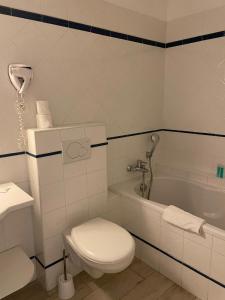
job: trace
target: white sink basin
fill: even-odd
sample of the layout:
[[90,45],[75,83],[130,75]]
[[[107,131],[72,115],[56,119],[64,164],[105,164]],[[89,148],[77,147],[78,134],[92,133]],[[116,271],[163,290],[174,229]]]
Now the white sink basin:
[[21,208],[27,207],[33,205],[33,203],[34,199],[20,188],[18,186],[11,182],[3,184],[0,184],[0,220],[6,216],[9,212],[17,210]]

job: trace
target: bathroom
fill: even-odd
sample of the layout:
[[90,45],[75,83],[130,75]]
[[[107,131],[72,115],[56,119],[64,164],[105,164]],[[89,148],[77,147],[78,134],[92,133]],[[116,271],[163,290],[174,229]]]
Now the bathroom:
[[0,104],[0,295],[0,299],[49,299],[117,300],[122,299],[225,300],[225,175],[224,171],[225,163],[225,61],[225,0],[0,0]]

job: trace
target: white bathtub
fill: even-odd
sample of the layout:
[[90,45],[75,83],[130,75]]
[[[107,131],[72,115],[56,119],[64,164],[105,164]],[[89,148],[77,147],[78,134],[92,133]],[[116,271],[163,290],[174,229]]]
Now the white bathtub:
[[[120,196],[120,205],[122,213],[122,225],[128,229],[136,237],[137,245],[137,255],[153,267],[201,299],[216,300],[225,300],[225,190],[179,178],[159,177],[154,180],[151,196],[151,200],[146,200],[136,193],[136,189],[140,181],[136,179],[114,185],[109,189]],[[203,227],[203,235],[199,236],[182,230],[166,223],[161,219],[162,213],[166,206],[171,204],[175,205],[193,214],[206,219],[206,223]]]

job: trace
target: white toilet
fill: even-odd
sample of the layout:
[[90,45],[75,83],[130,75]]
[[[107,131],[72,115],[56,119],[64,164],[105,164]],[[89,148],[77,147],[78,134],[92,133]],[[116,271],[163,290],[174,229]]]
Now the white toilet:
[[90,275],[95,278],[99,278],[105,273],[116,273],[123,270],[129,266],[133,259],[135,251],[135,244],[133,238],[126,230],[116,224],[101,218],[95,218],[72,229],[65,232],[66,248],[72,261],[77,261],[77,256],[79,257],[84,270]]

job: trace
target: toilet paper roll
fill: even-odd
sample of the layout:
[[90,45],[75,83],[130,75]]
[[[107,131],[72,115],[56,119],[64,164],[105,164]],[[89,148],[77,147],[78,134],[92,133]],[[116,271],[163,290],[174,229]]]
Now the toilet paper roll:
[[37,110],[37,114],[46,115],[50,114],[49,105],[48,101],[36,101]]
[[37,123],[37,128],[42,128],[42,129],[46,128],[50,128],[53,127],[52,118],[50,114],[38,114],[36,115]]

